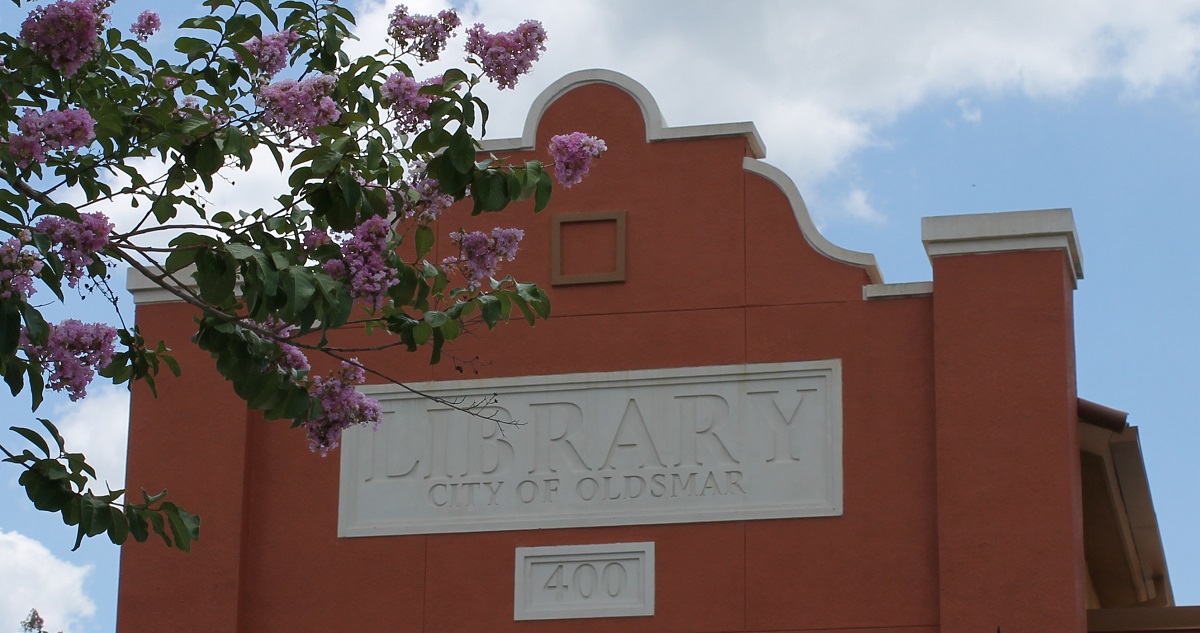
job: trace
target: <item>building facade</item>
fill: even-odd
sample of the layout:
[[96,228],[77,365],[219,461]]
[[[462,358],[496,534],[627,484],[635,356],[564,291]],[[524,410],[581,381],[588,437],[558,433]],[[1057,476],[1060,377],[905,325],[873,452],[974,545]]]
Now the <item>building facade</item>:
[[[1200,613],[1175,606],[1136,434],[1121,413],[1081,399],[1076,394],[1072,295],[1084,265],[1071,211],[1065,209],[926,218],[921,233],[934,270],[931,283],[885,284],[872,256],[839,248],[820,236],[788,176],[764,162],[763,144],[751,123],[669,128],[646,89],[618,73],[585,70],[556,82],[533,104],[522,138],[491,142],[485,149],[517,161],[541,157],[550,134],[578,129],[606,139],[611,150],[583,184],[557,194],[550,210],[537,216],[520,207],[493,218],[447,214],[438,230],[489,229],[496,222],[526,230],[521,255],[503,271],[549,288],[554,315],[532,329],[515,322],[495,333],[460,337],[449,361],[431,367],[422,353],[364,353],[362,360],[443,400],[437,402],[388,385],[367,386],[388,413],[380,430],[357,429],[326,459],[307,451],[302,434],[250,412],[193,345],[192,309],[138,279],[130,281],[142,330],[175,348],[185,378],[161,381],[159,399],[134,387],[127,487],[161,489],[204,518],[202,537],[190,555],[141,544],[122,549],[119,631],[400,631],[845,632],[1200,631]],[[445,404],[482,402],[486,419],[466,416]]]

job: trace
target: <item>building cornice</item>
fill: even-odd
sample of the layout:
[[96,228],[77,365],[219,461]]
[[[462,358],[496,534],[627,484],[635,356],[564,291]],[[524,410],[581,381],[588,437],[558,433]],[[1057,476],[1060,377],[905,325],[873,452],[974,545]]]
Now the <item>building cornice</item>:
[[1083,259],[1072,211],[1064,208],[1056,209],[929,217],[922,218],[922,240],[930,260],[940,256],[1040,250],[1062,250],[1076,281],[1083,278]]

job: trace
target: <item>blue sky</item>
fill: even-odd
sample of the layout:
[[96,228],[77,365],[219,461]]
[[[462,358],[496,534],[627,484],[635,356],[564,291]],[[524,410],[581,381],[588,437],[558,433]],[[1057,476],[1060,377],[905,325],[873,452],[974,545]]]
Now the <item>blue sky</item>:
[[[670,125],[754,121],[766,143],[768,161],[793,176],[826,237],[841,247],[875,253],[887,282],[928,281],[931,271],[920,241],[920,216],[1062,207],[1073,207],[1084,255],[1084,274],[1075,296],[1079,394],[1129,412],[1138,426],[1178,603],[1200,605],[1200,492],[1200,433],[1192,400],[1200,355],[1195,250],[1200,222],[1200,1],[1140,3],[1112,0],[1081,0],[981,2],[742,2],[683,2],[483,0],[466,4],[463,19],[506,30],[527,17],[542,19],[551,35],[545,59],[512,93],[493,94],[493,136],[517,136],[529,104],[542,88],[569,71],[602,66],[625,73],[651,90]],[[71,554],[72,530],[30,508],[11,478],[0,479],[0,544],[48,574],[16,577],[0,572],[0,595],[33,588],[50,627],[97,633],[113,630],[117,549],[98,540]],[[120,406],[114,398],[83,412],[74,428],[94,431],[84,444],[120,469]],[[378,48],[387,7],[370,1],[364,9],[364,50]],[[131,0],[118,0],[113,21],[125,26],[145,5]],[[13,619],[0,597],[0,632],[14,628],[27,606]],[[178,23],[190,2],[173,4],[163,23]],[[5,2],[0,17],[12,29],[22,15]],[[419,12],[433,12],[441,5],[425,0],[408,3]],[[43,576],[70,580],[57,587],[39,583]],[[265,177],[240,178],[246,187],[271,181]],[[160,33],[152,43],[167,48],[169,38]],[[94,298],[88,310],[102,315]]]

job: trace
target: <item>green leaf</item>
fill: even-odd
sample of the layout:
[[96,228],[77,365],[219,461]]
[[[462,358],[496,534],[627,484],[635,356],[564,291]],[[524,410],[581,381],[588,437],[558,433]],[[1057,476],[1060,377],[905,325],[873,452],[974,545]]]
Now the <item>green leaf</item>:
[[432,328],[428,323],[422,322],[416,325],[411,331],[414,342],[418,346],[428,343],[432,335]]
[[[32,410],[35,411],[39,408],[43,400],[44,382],[40,367],[34,364],[30,364],[27,369],[28,378],[32,404]],[[61,447],[61,437],[60,440],[60,449]]]
[[192,275],[197,284],[201,298],[212,305],[221,306],[233,301],[236,282],[236,267],[225,255],[209,250],[203,250],[198,252],[195,260],[196,270]]
[[480,306],[482,318],[489,329],[493,329],[500,320],[502,312],[502,307],[500,298],[493,295],[482,295],[476,299]]
[[55,457],[50,452],[49,446],[39,434],[30,429],[16,426],[11,426],[10,430],[14,431],[33,444],[49,458]]
[[171,273],[177,272],[192,264],[195,260],[198,251],[193,249],[179,249],[171,252],[166,259],[165,264],[166,272]]
[[529,302],[519,295],[511,297],[512,302],[518,307],[528,324],[532,326],[536,324],[536,315],[531,308]]
[[[24,376],[27,370],[22,361],[16,358],[11,358],[2,363],[3,369],[3,375],[5,383],[9,385],[11,394],[15,396],[19,395],[24,388]],[[30,368],[34,365],[30,363]]]
[[465,72],[460,69],[455,68],[451,68],[444,73],[442,80],[443,86],[447,89],[453,89],[457,84],[468,82],[469,78]]
[[445,339],[443,332],[439,329],[432,329],[432,337],[433,343],[431,351],[431,357],[430,364],[434,365],[440,362],[442,349],[444,345]]
[[76,512],[77,524],[77,534],[74,546],[71,551],[75,551],[79,549],[84,538],[87,534],[88,528],[90,524],[90,510],[86,509],[81,496],[73,503],[79,508]]
[[165,195],[158,195],[150,205],[150,212],[154,213],[154,217],[159,224],[166,224],[168,220],[175,217],[175,205],[178,200],[173,194],[167,194]]
[[65,455],[68,462],[72,474],[76,474],[85,473],[93,479],[97,478],[96,472],[92,466],[86,463],[85,455],[81,453],[69,453]]
[[172,546],[172,540],[166,530],[162,514],[156,511],[149,511],[146,515],[150,521],[151,527],[155,533],[159,535],[163,539],[167,546]]
[[215,31],[219,33],[223,30],[221,26],[221,20],[214,16],[209,15],[200,17],[186,19],[180,24],[180,28],[187,29],[207,29]]
[[110,505],[89,492],[82,494],[81,506],[81,516],[80,527],[85,529],[86,536],[93,537],[106,532],[111,524],[111,518]]
[[186,37],[181,37],[176,40],[176,50],[181,53],[188,56],[189,61],[197,59],[211,51],[211,44],[204,40],[196,38]]
[[311,166],[305,165],[294,169],[288,180],[288,185],[294,189],[305,184],[312,176],[312,170]]
[[322,177],[328,176],[338,165],[341,161],[344,155],[343,153],[330,150],[327,150],[312,161],[312,171],[315,176]]
[[31,340],[40,342],[45,341],[49,333],[49,327],[42,315],[37,309],[25,302],[20,302],[18,305],[24,320],[27,333]]
[[199,539],[200,521],[199,517],[191,514],[171,502],[163,502],[160,508],[166,516],[177,548],[185,552],[190,551],[190,543]]
[[449,320],[449,316],[444,312],[440,311],[429,311],[424,314],[423,319],[424,321],[434,328],[439,328]]
[[129,532],[137,542],[145,542],[149,535],[148,525],[143,511],[132,505],[127,505],[125,513],[128,520],[128,526]]
[[475,166],[475,142],[464,125],[454,135],[447,150],[447,154],[454,168],[460,173],[469,173]]
[[541,318],[545,319],[549,318],[550,314],[551,306],[549,297],[544,290],[539,289],[538,293],[539,293],[538,301],[530,303]]
[[454,319],[450,319],[445,322],[440,329],[447,341],[454,341],[459,336],[461,329],[458,321]]
[[189,164],[202,174],[212,174],[219,170],[224,162],[224,157],[222,152],[216,141],[213,137],[209,136],[200,142],[194,158]]
[[433,247],[435,240],[434,232],[429,226],[423,225],[419,225],[416,230],[415,234],[416,256],[419,259],[425,257]]
[[439,180],[439,190],[458,199],[465,195],[467,186],[471,182],[467,175],[456,170],[449,158],[444,154],[439,154],[429,161],[427,168],[427,174]]
[[480,125],[481,127],[480,138],[486,138],[486,126],[490,113],[489,108],[483,100],[477,97],[472,97],[472,99],[480,109],[481,115]]
[[[49,460],[43,460],[36,463],[34,467],[24,471],[18,479],[18,483],[26,488],[26,494],[38,510],[52,512],[57,512],[63,509],[72,499],[70,492],[64,481],[52,479],[43,472],[42,466]],[[65,473],[65,469],[59,464],[60,469]]]
[[550,178],[544,172],[540,174],[536,184],[535,203],[534,212],[539,212],[546,208],[549,202],[552,192],[552,183]]
[[167,488],[158,493],[150,496],[143,488],[141,491],[145,505],[149,506],[163,499],[167,495],[168,491]]
[[50,420],[42,418],[38,418],[38,420],[48,431],[56,443],[60,452],[65,452],[65,441],[56,427]]
[[235,258],[239,260],[244,260],[253,259],[260,254],[259,250],[249,245],[241,243],[232,242],[225,244],[227,251]]
[[7,356],[16,352],[19,343],[21,328],[21,318],[20,307],[17,301],[11,300],[0,300],[0,357]]
[[110,505],[109,510],[111,518],[108,533],[111,542],[117,545],[121,545],[126,541],[130,531],[130,524],[125,514],[118,508]]
[[293,317],[298,316],[311,302],[316,292],[317,288],[312,272],[302,266],[297,265],[288,268],[282,275],[282,285],[288,297],[287,312]]
[[[181,368],[176,358],[172,355],[164,352],[160,350],[156,355],[156,357],[169,367],[168,368],[174,376],[179,377],[181,374]],[[160,349],[164,346],[160,343]]]
[[510,197],[508,189],[508,180],[503,172],[492,169],[475,171],[472,183],[472,195],[474,202],[473,215],[483,212],[492,212],[504,209],[508,204]]

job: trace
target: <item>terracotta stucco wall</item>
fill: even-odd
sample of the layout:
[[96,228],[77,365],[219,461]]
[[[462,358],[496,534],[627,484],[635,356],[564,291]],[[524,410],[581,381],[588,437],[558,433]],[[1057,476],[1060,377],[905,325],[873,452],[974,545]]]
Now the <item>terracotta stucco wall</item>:
[[[1075,631],[1071,566],[1079,527],[1072,520],[1072,437],[1063,425],[1074,398],[1070,319],[1070,287],[1060,254],[1047,252],[937,258],[934,295],[863,301],[868,271],[818,253],[800,231],[792,204],[776,183],[742,168],[753,148],[739,135],[647,143],[643,112],[633,97],[611,84],[588,84],[568,92],[545,110],[533,152],[512,154],[513,161],[539,156],[550,134],[579,129],[605,138],[611,150],[582,185],[556,192],[551,211],[535,216],[522,206],[497,216],[470,219],[462,208],[440,222],[439,231],[516,225],[527,230],[520,258],[503,271],[549,286],[550,215],[624,209],[629,222],[626,282],[551,288],[555,316],[533,329],[517,322],[455,344],[457,355],[484,361],[462,374],[447,363],[429,368],[426,355],[391,352],[363,358],[404,380],[421,381],[840,358],[843,369],[844,514],[840,517],[337,539],[338,460],[310,454],[301,433],[250,415],[187,340],[193,330],[190,312],[176,304],[141,305],[137,319],[150,337],[164,337],[179,353],[186,379],[164,381],[158,401],[135,390],[129,472],[130,487],[168,485],[180,503],[204,516],[203,538],[189,556],[146,544],[123,549],[119,630],[296,631],[323,630],[621,632],[874,630],[985,631],[1026,617],[993,622],[1011,602],[988,594],[1028,580],[1022,597],[1044,593],[1054,604],[1035,614]],[[656,613],[653,617],[524,622],[513,621],[513,551],[517,546],[654,541],[657,549]],[[1017,572],[1040,557],[1047,568],[1026,579]],[[974,619],[966,607],[979,599],[993,608]],[[1014,409],[1013,401],[1030,389],[1042,394]],[[980,373],[970,359],[982,356],[995,371]],[[1057,526],[1044,534],[1033,525],[1047,519]]]

